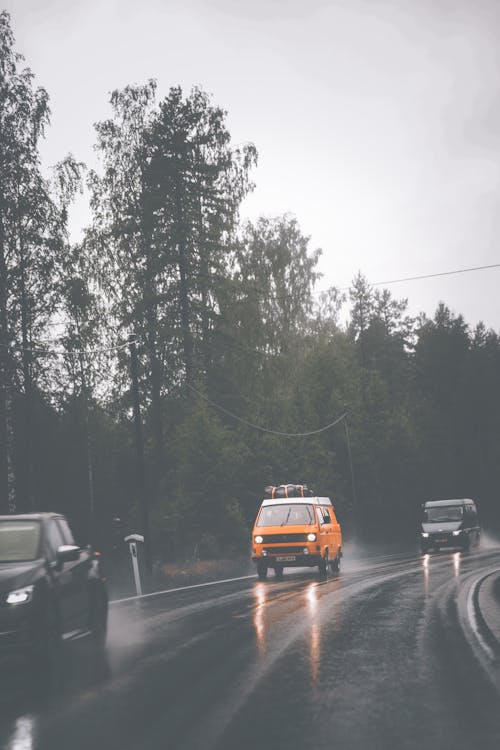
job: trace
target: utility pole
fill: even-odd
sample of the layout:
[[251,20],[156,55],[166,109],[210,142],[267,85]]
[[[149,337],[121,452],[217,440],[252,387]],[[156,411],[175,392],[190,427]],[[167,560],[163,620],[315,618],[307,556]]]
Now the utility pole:
[[138,366],[136,345],[134,335],[129,334],[129,345],[131,361],[131,370],[132,392],[135,434],[135,440],[137,461],[138,477],[138,486],[144,541],[145,568],[148,576],[150,576],[152,569],[151,546],[149,518],[149,501],[147,489],[144,454],[144,446],[140,408],[139,390],[138,383]]

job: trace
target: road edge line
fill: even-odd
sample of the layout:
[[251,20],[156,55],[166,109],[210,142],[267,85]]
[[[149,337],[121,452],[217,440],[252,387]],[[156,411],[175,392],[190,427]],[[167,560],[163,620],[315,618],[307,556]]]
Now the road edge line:
[[119,599],[114,599],[109,601],[109,606],[114,605],[127,603],[160,596],[183,591],[233,582],[234,582],[256,578],[257,574],[253,574],[244,576],[213,581],[206,582],[152,592],[145,594],[132,596]]
[[[468,591],[466,605],[467,616],[470,628],[479,645],[489,658],[491,662],[495,662],[498,654],[499,645],[495,637],[489,628],[481,612],[479,604],[479,589],[486,579],[493,575],[498,574],[500,570],[498,569],[481,576],[473,582]],[[496,651],[492,645],[496,645]]]

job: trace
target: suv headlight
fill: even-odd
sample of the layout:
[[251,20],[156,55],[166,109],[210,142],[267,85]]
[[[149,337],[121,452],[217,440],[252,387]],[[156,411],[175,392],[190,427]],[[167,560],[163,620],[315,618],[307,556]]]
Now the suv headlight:
[[425,538],[429,537],[429,533],[427,532],[421,532],[421,536]]
[[256,544],[262,544],[263,542],[263,537],[260,535],[258,535],[254,537],[254,540]]
[[452,532],[453,534],[453,536],[459,536],[462,532],[462,530],[457,530]]
[[9,592],[6,598],[7,604],[13,605],[17,605],[29,603],[33,597],[34,586],[32,585]]
[[307,536],[307,540],[310,542],[315,542],[317,537],[315,533],[309,533]]

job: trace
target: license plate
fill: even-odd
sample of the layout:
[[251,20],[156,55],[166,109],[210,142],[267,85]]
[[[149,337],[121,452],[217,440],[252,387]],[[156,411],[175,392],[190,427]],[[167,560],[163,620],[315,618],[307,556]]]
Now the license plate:
[[293,556],[277,556],[276,559],[276,561],[280,562],[295,561],[297,557]]

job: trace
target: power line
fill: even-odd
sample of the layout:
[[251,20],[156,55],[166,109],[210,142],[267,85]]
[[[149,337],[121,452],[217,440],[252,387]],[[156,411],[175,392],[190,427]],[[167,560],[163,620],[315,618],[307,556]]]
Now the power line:
[[[369,287],[378,286],[391,285],[397,283],[427,279],[465,273],[498,268],[500,267],[500,263],[457,269],[442,272],[391,279],[386,281],[368,282]],[[297,296],[294,292],[285,292],[281,294],[274,294],[260,287],[253,285],[248,293],[257,297],[262,297],[271,301],[276,301],[285,300]],[[311,296],[316,297],[331,291],[344,292],[350,290],[352,286],[337,287],[333,284],[325,289],[311,290]]]
[[[491,269],[500,267],[500,263],[494,264],[472,267],[442,272],[406,277],[384,281],[374,282],[368,282],[369,286],[379,286],[393,284],[403,282],[428,279],[477,271]],[[339,291],[348,291],[351,287],[344,287],[339,289]],[[316,294],[321,292],[315,292]]]
[[[500,263],[496,263],[441,272],[405,277],[383,281],[373,282],[368,282],[368,286],[382,286],[400,283],[441,277],[485,270],[500,268]],[[86,350],[59,351],[54,349],[47,349],[15,347],[17,351],[22,351],[28,353],[45,355],[68,356],[92,355],[117,351],[126,348],[130,342],[111,347]],[[276,300],[288,298],[295,295],[291,292],[283,295],[275,295],[269,294],[264,290],[254,287],[252,293],[259,292],[270,299]],[[311,292],[312,296],[323,294],[333,289],[340,292],[349,291],[351,286],[337,288],[333,286],[323,290],[314,290]],[[62,325],[68,325],[69,321],[48,323],[49,326]],[[140,339],[136,339],[133,343],[138,343]],[[0,344],[7,348],[6,344]]]
[[297,433],[279,431],[260,426],[245,419],[233,413],[211,399],[191,385],[187,384],[190,389],[200,397],[215,408],[236,420],[250,427],[259,431],[284,437],[305,437],[319,434],[330,429],[347,417],[348,412],[345,412],[333,421],[317,429],[305,432],[295,432]]
[[[127,348],[132,343],[138,343],[141,339],[136,339],[132,342],[128,342],[110,347],[84,350],[69,350],[63,351],[45,348],[46,349],[31,348],[27,348],[15,346],[16,351],[34,354],[47,355],[68,356],[93,355],[121,350]],[[0,344],[6,348],[8,348],[9,344]]]

